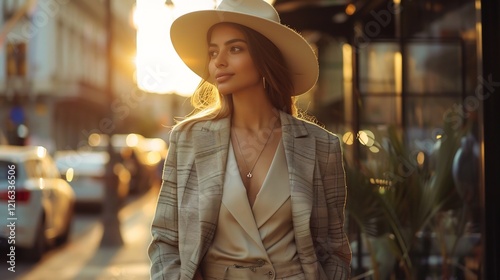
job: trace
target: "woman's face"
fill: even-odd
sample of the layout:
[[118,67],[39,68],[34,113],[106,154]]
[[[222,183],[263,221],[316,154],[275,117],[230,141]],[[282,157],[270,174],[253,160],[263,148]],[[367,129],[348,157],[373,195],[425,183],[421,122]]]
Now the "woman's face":
[[262,87],[262,79],[255,66],[249,51],[249,47],[244,35],[239,29],[229,24],[218,24],[212,30],[211,36],[209,39],[208,53],[209,57],[209,69],[210,79],[214,81],[220,93],[224,95],[229,94],[234,94],[244,91],[254,91]]

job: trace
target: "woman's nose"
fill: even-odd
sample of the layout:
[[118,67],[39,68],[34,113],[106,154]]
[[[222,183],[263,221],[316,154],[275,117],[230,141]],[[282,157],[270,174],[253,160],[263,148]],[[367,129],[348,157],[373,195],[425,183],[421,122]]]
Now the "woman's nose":
[[215,59],[215,61],[214,62],[216,67],[218,67],[218,68],[227,66],[227,61],[225,55],[221,53],[219,53]]

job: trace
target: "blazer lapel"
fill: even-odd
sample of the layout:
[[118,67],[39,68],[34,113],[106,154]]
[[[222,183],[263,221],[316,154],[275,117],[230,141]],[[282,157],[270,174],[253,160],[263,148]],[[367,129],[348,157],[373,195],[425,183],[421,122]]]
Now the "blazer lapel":
[[[304,123],[281,111],[281,116],[283,136],[283,142],[288,166],[289,178],[291,186],[292,216],[295,234],[295,239],[300,259],[302,264],[314,264],[317,260],[311,235],[310,226],[310,220],[313,203],[313,177],[316,160],[316,141],[314,137],[308,133]],[[317,276],[317,271],[315,266],[302,265],[307,279],[313,279]]]
[[198,179],[199,215],[200,232],[198,243],[198,251],[193,252],[191,259],[192,262],[199,264],[211,243],[214,236],[222,198],[223,185],[229,144],[230,122],[229,118],[212,121],[207,121],[203,127],[199,130],[193,131],[193,145],[194,149],[196,170]]

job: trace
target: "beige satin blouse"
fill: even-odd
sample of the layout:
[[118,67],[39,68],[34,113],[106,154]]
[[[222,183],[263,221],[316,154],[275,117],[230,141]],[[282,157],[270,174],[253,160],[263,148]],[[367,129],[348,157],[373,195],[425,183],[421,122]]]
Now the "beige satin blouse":
[[230,143],[223,189],[223,193],[217,228],[212,246],[209,249],[204,259],[204,263],[214,263],[222,265],[231,265],[241,263],[252,263],[261,259],[273,264],[286,263],[298,258],[294,237],[287,164],[283,146],[280,141],[268,173],[251,209],[244,186],[239,173],[232,145]]

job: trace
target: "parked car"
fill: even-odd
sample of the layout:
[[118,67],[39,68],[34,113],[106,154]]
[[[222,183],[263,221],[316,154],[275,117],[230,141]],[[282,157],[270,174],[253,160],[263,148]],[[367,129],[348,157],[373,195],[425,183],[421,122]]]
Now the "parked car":
[[19,248],[27,252],[26,256],[34,260],[40,259],[49,247],[65,243],[70,235],[75,199],[75,195],[71,187],[65,180],[61,179],[54,161],[45,148],[40,146],[15,146],[1,145],[0,151],[0,243],[7,246],[10,250]]
[[[105,188],[107,183],[106,176],[106,170],[110,157],[108,153],[103,151],[83,151],[68,150],[64,151],[57,151],[54,156],[55,161],[60,173],[69,183],[73,188],[75,194],[77,206],[92,207],[96,210],[101,210],[102,206],[106,198]],[[130,190],[130,172],[119,162],[113,166],[113,174],[117,179],[117,189],[118,197],[121,203],[128,195]]]

